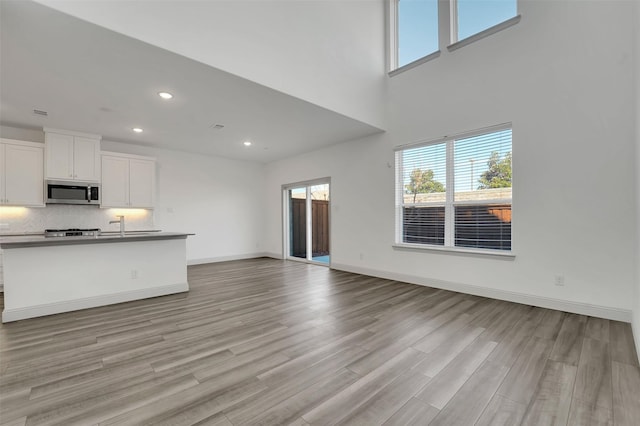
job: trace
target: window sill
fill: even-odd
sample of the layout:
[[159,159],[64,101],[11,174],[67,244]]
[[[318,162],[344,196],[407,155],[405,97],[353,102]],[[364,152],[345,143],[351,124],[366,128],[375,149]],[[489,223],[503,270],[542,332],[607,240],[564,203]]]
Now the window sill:
[[426,56],[409,63],[389,72],[388,75],[390,77],[397,75],[422,64],[430,61],[440,56],[440,50],[438,50]]
[[459,41],[448,46],[447,49],[450,52],[473,43],[479,40],[501,31],[514,25],[521,21],[521,15],[517,15],[511,18],[496,25]]
[[507,260],[514,260],[516,256],[512,251],[504,251],[494,250],[478,249],[451,247],[431,246],[418,244],[398,243],[391,246],[397,250],[420,251],[428,251],[439,252],[443,254],[450,254],[466,256],[487,257],[492,257]]

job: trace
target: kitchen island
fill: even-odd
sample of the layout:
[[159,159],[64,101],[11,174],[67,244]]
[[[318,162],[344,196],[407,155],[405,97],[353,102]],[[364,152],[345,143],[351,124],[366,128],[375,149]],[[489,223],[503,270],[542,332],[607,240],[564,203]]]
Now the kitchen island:
[[188,291],[186,259],[186,238],[194,234],[164,232],[134,233],[124,235],[112,234],[88,237],[46,238],[41,235],[18,236],[0,238],[0,247],[3,251],[4,295],[4,308],[1,321],[7,322],[129,301]]

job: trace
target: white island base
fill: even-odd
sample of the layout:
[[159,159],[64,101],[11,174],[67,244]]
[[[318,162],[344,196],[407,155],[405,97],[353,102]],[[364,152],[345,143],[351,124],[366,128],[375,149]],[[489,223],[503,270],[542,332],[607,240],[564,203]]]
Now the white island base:
[[95,239],[75,240],[73,244],[36,244],[14,247],[8,244],[2,244],[4,261],[4,309],[1,321],[7,322],[106,305],[188,291],[186,259],[186,234],[164,238],[160,234],[150,239],[129,238]]

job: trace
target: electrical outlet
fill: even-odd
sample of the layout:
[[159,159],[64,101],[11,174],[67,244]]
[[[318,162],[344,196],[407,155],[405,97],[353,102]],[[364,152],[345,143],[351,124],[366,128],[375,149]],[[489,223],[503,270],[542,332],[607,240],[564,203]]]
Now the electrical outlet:
[[564,286],[565,284],[565,279],[564,275],[555,275],[554,278],[554,284],[557,286]]
[[133,269],[132,271],[131,269],[131,278],[133,279],[137,279],[138,277],[138,270]]
[[359,259],[362,261],[364,258],[364,254],[362,253],[359,254]]

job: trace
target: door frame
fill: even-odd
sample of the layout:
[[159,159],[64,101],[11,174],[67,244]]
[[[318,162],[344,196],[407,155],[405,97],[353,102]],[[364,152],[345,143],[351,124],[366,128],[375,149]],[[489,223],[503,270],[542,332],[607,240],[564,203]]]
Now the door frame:
[[[333,228],[331,222],[331,204],[332,200],[331,191],[331,177],[325,177],[282,185],[281,189],[282,199],[282,240],[283,244],[282,251],[282,259],[289,260],[331,267],[332,257],[332,234]],[[328,198],[329,206],[328,210],[329,238],[329,264],[312,260],[312,210],[310,192],[310,186],[327,184],[329,186],[328,193]],[[295,257],[290,255],[290,221],[289,190],[302,187],[306,187],[306,234],[306,258]]]

